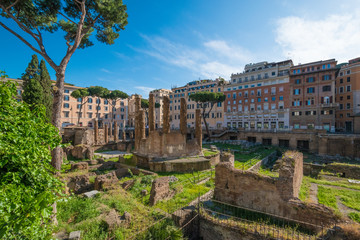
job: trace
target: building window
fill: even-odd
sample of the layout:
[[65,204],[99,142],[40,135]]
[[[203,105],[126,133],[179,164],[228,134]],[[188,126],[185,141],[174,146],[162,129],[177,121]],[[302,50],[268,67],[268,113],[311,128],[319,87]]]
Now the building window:
[[347,95],[347,99],[350,100],[351,98],[351,96],[349,95]]
[[351,74],[351,70],[347,70],[346,74]]
[[77,102],[82,102],[82,98],[77,98]]
[[65,88],[64,93],[69,93],[69,91],[70,90],[66,89]]
[[88,118],[92,118],[92,113],[88,113]]
[[344,87],[340,87],[339,90],[340,93],[343,93],[344,91]]
[[88,98],[88,103],[92,103],[93,101],[93,99],[92,98]]
[[343,104],[339,104],[339,109],[342,110],[343,108]]
[[347,82],[350,82],[351,81],[350,77],[347,77]]
[[69,95],[64,95],[64,101],[69,101]]
[[301,91],[301,89],[294,89],[293,93],[295,94],[293,95],[300,95]]
[[283,96],[279,96],[279,100],[282,101],[283,101]]
[[309,88],[307,88],[307,93],[314,93],[315,92],[315,88],[313,87]]
[[63,106],[65,108],[69,108],[69,103],[64,103]]
[[331,91],[331,86],[329,85],[325,86],[323,86],[323,90],[322,88],[323,92],[325,92]]
[[308,78],[307,79],[308,84],[309,83],[313,83],[314,81],[314,77],[310,77]]
[[92,105],[88,105],[88,110],[92,110]]
[[258,98],[257,101],[260,102],[261,102],[261,98]]
[[98,97],[96,100],[97,105],[98,104],[102,103],[101,102],[101,101]]
[[351,109],[351,104],[349,103],[346,104],[346,109]]
[[69,112],[67,111],[62,112],[64,113],[64,117],[67,118],[69,117]]
[[343,79],[340,79],[340,83],[343,83]]
[[331,75],[325,75],[321,78],[324,80],[331,80]]
[[272,97],[271,100],[274,101],[276,100],[276,97]]
[[346,86],[346,90],[347,92],[351,92],[351,85],[347,85],[349,86]]
[[295,82],[295,84],[301,84],[301,79],[296,79]]

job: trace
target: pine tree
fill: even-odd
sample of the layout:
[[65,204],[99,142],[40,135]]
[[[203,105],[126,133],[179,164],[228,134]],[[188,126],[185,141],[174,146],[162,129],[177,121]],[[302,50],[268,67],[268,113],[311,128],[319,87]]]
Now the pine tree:
[[49,123],[51,120],[52,114],[52,110],[53,98],[51,90],[52,82],[51,84],[50,76],[46,67],[46,64],[44,60],[41,60],[40,65],[40,83],[43,89],[43,98],[42,102],[46,109],[46,115]]
[[29,104],[30,105],[30,109],[34,109],[37,105],[42,104],[43,100],[43,89],[40,83],[39,78],[40,80],[39,69],[39,64],[38,60],[37,55],[33,54],[31,61],[26,69],[24,75],[23,73],[22,79],[24,80],[23,85],[23,92],[22,97],[23,101]]

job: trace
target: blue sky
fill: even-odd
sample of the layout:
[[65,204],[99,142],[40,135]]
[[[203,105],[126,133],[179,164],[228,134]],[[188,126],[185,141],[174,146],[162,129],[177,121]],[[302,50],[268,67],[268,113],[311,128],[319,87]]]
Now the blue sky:
[[[82,50],[77,50],[70,61],[66,73],[66,82],[85,87],[99,85],[109,88],[122,90],[130,94],[137,93],[147,96],[149,90],[159,88],[169,88],[183,85],[190,81],[201,79],[213,79],[219,76],[229,80],[231,73],[241,72],[245,64],[252,62],[266,61],[270,62],[292,59],[295,64],[332,58],[342,62],[360,56],[360,0],[349,0],[345,3],[329,0],[308,1],[266,0],[253,1],[227,0],[184,0],[180,1],[158,0],[149,1],[143,0],[123,0],[128,8],[128,24],[114,45],[106,45],[96,42],[95,46]],[[0,62],[0,69],[5,70],[10,77],[19,78],[24,71],[33,53],[27,46],[0,26],[0,43],[2,47]],[[65,51],[66,46],[61,33],[46,35],[45,39],[49,54],[58,64]],[[55,79],[54,71],[48,66],[52,78]]]

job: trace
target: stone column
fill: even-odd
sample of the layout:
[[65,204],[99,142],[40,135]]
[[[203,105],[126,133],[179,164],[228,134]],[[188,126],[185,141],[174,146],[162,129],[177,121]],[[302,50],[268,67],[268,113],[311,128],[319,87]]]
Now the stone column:
[[135,125],[135,150],[138,150],[140,145],[141,139],[146,138],[145,131],[145,111],[143,110],[138,110],[140,111],[136,112]]
[[170,133],[170,109],[169,111],[170,105],[170,98],[168,96],[164,96],[163,99],[163,133]]
[[140,110],[139,113],[139,125],[140,129],[139,130],[140,136],[140,140],[146,138],[146,123],[145,110]]
[[155,98],[153,93],[150,93],[149,96],[149,112],[148,116],[149,126],[149,130],[150,132],[155,130]]
[[114,141],[115,143],[118,142],[119,131],[118,130],[117,122],[115,120],[114,125]]
[[187,133],[187,106],[185,98],[181,98],[180,117],[180,131],[182,135],[186,135]]
[[94,143],[97,144],[98,142],[98,122],[95,118],[94,120]]
[[108,143],[108,128],[107,124],[104,124],[104,138],[105,144]]
[[136,95],[135,98],[135,117],[136,115],[141,108],[141,99],[139,95]]
[[125,128],[123,128],[122,133],[122,137],[123,141],[126,141],[126,133]]
[[197,142],[201,149],[202,145],[202,131],[201,118],[201,114],[200,109],[196,109],[196,113],[195,126],[195,136],[197,140]]
[[111,135],[112,131],[112,123],[109,123],[108,126],[109,127],[108,130],[108,141],[112,141],[112,133]]

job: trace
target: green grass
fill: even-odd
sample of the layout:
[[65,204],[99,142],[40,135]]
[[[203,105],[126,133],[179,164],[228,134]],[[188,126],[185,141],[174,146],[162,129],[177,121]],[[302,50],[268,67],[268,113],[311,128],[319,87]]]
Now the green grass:
[[67,223],[78,223],[86,219],[92,218],[96,217],[100,215],[100,211],[97,209],[98,205],[96,199],[81,198],[77,196],[71,196],[73,197],[64,198],[57,203],[58,213],[57,217],[61,226]]
[[360,213],[358,212],[352,212],[348,214],[349,218],[358,223],[360,223]]
[[319,203],[329,207],[335,210],[338,210],[338,204],[337,206],[336,196],[334,193],[332,188],[330,188],[322,186],[318,186],[318,194],[317,192],[318,201]]
[[268,176],[273,177],[279,177],[279,173],[277,172],[272,171],[269,169],[261,166],[258,172],[259,174]]
[[310,193],[310,188],[311,184],[307,178],[303,178],[303,179],[300,189],[299,195],[299,199],[303,201],[308,201]]
[[217,151],[213,151],[206,149],[205,150],[204,148],[203,153],[205,157],[209,156],[213,156],[217,154],[219,152]]
[[[351,190],[339,189],[331,188],[333,187],[318,186],[318,199],[319,203],[323,204],[333,209],[334,209],[337,213],[339,208],[338,207],[336,197],[339,197],[339,200],[346,206],[355,210],[360,211],[360,192]],[[355,217],[359,215],[357,215],[352,216]]]
[[321,185],[339,186],[340,187],[352,189],[356,190],[360,190],[360,188],[359,184],[354,183],[350,183],[346,180],[348,179],[341,180],[334,182],[335,181],[320,180],[312,178],[305,176],[304,175],[304,179],[308,179],[309,182],[315,183]]
[[154,207],[159,208],[169,213],[171,213],[180,208],[185,206],[195,199],[209,191],[213,188],[213,183],[210,181],[207,182],[199,185],[194,185],[190,183],[183,185],[182,186],[182,191],[178,193],[171,199],[167,201],[161,201],[157,203]]
[[209,150],[211,145],[215,145],[216,147],[220,149],[223,149],[228,150],[226,149],[238,150],[242,151],[245,149],[240,145],[225,144],[221,143],[216,143],[212,144],[203,144],[202,147],[204,148],[208,148]]

